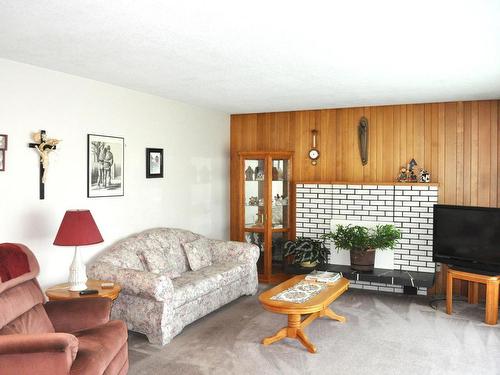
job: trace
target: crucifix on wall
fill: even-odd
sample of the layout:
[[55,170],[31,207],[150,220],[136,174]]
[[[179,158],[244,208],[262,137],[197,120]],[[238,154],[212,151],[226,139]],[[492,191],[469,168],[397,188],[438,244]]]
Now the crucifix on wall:
[[56,145],[60,142],[60,140],[47,138],[45,130],[41,130],[38,132],[33,134],[32,137],[34,143],[29,143],[29,147],[36,150],[40,157],[39,189],[40,199],[44,199],[45,193],[44,185],[46,181],[46,176],[49,163],[49,154],[51,151],[56,149]]

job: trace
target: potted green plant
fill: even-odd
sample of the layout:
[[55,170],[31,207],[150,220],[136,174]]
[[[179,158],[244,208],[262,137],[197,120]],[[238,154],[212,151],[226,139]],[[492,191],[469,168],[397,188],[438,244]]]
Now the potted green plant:
[[374,266],[375,252],[378,249],[393,249],[396,245],[401,237],[401,233],[394,225],[388,224],[378,225],[373,228],[368,228],[364,226],[356,225],[337,225],[336,230],[323,236],[326,239],[331,239],[337,249],[350,250],[351,268],[358,271],[373,271]]
[[303,267],[315,267],[318,263],[323,264],[327,262],[330,251],[325,245],[324,240],[320,240],[302,237],[299,237],[295,240],[287,241],[284,246],[285,252],[285,257],[293,256],[293,264],[299,264]]

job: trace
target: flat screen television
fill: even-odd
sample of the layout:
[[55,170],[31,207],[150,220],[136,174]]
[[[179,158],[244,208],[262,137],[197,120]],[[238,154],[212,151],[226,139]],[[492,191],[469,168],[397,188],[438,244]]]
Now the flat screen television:
[[434,205],[433,235],[433,261],[443,263],[466,269],[487,273],[495,273],[500,274],[500,208],[495,208],[443,205]]

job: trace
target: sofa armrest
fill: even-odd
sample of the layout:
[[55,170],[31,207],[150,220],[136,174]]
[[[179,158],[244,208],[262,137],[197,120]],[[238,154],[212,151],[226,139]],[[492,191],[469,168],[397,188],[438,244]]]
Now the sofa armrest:
[[138,296],[163,302],[173,299],[173,286],[171,280],[166,276],[150,272],[132,269],[118,267],[104,262],[97,262],[92,264],[88,268],[88,275],[94,279],[108,280],[119,283],[122,288],[121,293]]
[[73,332],[98,326],[107,323],[109,320],[112,302],[110,298],[89,298],[68,300],[56,301],[49,301],[43,305],[57,333],[58,332]]
[[258,246],[244,242],[212,240],[212,253],[214,261],[218,263],[233,262],[254,264],[259,260],[260,252]]
[[26,373],[49,374],[68,374],[78,351],[78,340],[75,336],[65,333],[46,333],[42,334],[24,334],[0,335],[0,369],[2,374],[21,374]]

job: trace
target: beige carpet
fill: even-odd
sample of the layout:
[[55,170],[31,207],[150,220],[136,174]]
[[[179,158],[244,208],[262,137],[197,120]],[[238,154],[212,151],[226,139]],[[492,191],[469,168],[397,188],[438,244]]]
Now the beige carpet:
[[162,348],[149,344],[144,336],[130,332],[129,338],[130,374],[288,374],[475,374],[500,374],[500,326],[488,326],[483,323],[484,305],[469,305],[463,302],[454,303],[455,313],[451,316],[444,314],[444,302],[436,302],[437,311],[428,306],[428,298],[350,290],[331,305],[332,310],[347,317],[347,324],[319,318],[306,329],[306,333],[319,350],[317,354],[309,354],[297,341],[287,339],[266,347],[260,344],[260,340],[286,325],[286,316],[276,315],[263,310],[255,297],[243,297],[194,323],[189,326],[169,344]]

